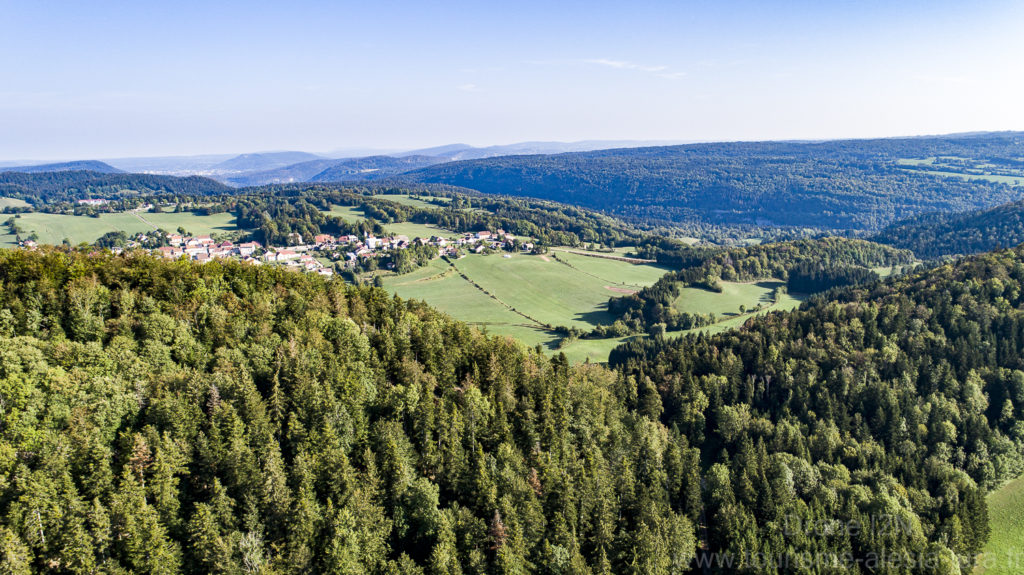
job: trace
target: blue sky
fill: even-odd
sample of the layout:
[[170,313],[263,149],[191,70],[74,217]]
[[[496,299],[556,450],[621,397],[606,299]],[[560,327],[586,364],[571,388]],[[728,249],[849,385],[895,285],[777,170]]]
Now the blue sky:
[[486,145],[532,140],[632,139],[713,140],[894,136],[980,130],[1024,129],[1024,3],[1016,2],[595,2],[395,2],[146,2],[0,1],[0,159],[58,159],[239,152],[290,149],[323,152],[346,148],[415,148],[457,142]]

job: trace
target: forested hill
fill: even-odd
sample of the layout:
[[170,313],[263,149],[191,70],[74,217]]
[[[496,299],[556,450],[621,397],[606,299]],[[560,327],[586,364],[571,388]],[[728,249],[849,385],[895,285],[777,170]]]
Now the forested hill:
[[[850,288],[833,294],[834,300],[818,298],[795,312],[771,314],[748,321],[742,331],[672,340],[649,340],[627,344],[613,351],[610,361],[657,394],[651,401],[664,424],[678,428],[691,445],[702,445],[709,465],[705,502],[711,549],[773,552],[787,545],[816,548],[858,556],[866,550],[898,547],[942,554],[947,546],[964,558],[978,551],[988,532],[982,491],[1022,472],[1024,385],[1024,248],[981,256],[863,288]],[[860,526],[879,514],[911,520],[905,526],[885,533],[782,536],[777,525],[794,517],[858,522]],[[952,572],[937,568],[907,572]]]
[[668,429],[629,406],[616,375],[598,366],[569,367],[562,357],[552,361],[510,340],[485,336],[426,307],[390,297],[385,291],[255,266],[164,262],[149,258],[0,250],[0,537],[0,555],[8,572],[223,573],[328,573],[375,574],[665,571],[687,565],[696,550],[694,521],[700,501],[696,452]]
[[[611,150],[543,156],[515,156],[448,163],[411,172],[408,176],[419,181],[457,185],[485,192],[539,197],[606,211],[637,221],[660,222],[693,221],[865,229],[878,229],[894,221],[929,211],[959,211],[992,206],[1021,198],[1024,190],[1012,186],[1016,180],[985,179],[962,167],[966,157],[986,166],[996,165],[1012,173],[1019,171],[1024,150],[1024,136],[1018,132],[967,136],[818,142],[808,143],[782,142],[723,143]],[[903,161],[945,157],[972,177]]]
[[113,199],[128,195],[138,195],[166,193],[188,195],[204,195],[230,192],[232,188],[208,178],[195,176],[183,177],[143,174],[104,173],[78,170],[36,173],[8,172],[0,173],[0,197],[10,197],[22,199],[32,203],[48,203],[91,198]]
[[418,155],[400,157],[378,156],[341,160],[309,179],[313,182],[333,182],[383,178],[421,167],[442,163],[448,160],[442,157]]
[[911,250],[920,258],[932,258],[950,255],[979,253],[1001,247],[1012,247],[1024,242],[1024,202],[1012,202],[995,208],[952,214],[931,213],[912,218],[890,225],[872,239],[876,241]]
[[270,170],[245,173],[227,178],[226,181],[238,186],[259,186],[271,184],[298,182],[329,182],[378,180],[417,168],[428,166],[446,161],[441,157],[414,155],[401,157],[380,156],[340,159],[320,159],[298,163]]
[[74,171],[86,171],[109,174],[120,173],[124,173],[123,171],[101,161],[89,160],[84,161],[78,161],[37,165],[10,167],[4,167],[0,168],[0,172],[13,172],[32,173],[51,172]]
[[[0,552],[11,572],[237,572],[240,565],[260,572],[405,573],[667,573],[687,570],[705,535],[713,572],[792,572],[772,564],[811,555],[848,566],[848,572],[955,573],[951,561],[968,561],[988,537],[984,489],[1020,471],[1024,396],[1024,253],[1001,252],[870,288],[840,292],[840,302],[815,301],[801,311],[754,320],[741,332],[632,345],[613,354],[621,372],[546,358],[507,339],[487,337],[424,306],[319,277],[238,264],[166,262],[138,255],[0,251],[0,518]],[[924,561],[902,570],[883,568],[910,555]]]

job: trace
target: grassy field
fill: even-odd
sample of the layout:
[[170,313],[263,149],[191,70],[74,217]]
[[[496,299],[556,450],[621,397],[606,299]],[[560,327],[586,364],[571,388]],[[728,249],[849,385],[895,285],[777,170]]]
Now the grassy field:
[[1024,570],[1024,476],[1005,485],[988,496],[988,503],[991,534],[989,541],[978,561],[978,567],[974,570],[974,574],[997,575],[1021,574]]
[[916,172],[943,177],[957,177],[968,180],[981,180],[1007,184],[1013,186],[1018,186],[1024,184],[1024,176],[1015,176],[991,174],[976,174],[937,170],[913,170]]
[[[897,164],[902,166],[915,167],[913,171],[943,177],[957,177],[969,180],[981,180],[1003,183],[1013,186],[1018,186],[1024,184],[1024,174],[1005,174],[1007,170],[1003,169],[1003,174],[991,173],[1000,169],[993,164],[967,158],[945,157],[940,158],[932,157],[921,159],[898,159]],[[965,161],[969,162],[969,167],[948,163],[952,162]]]
[[365,219],[365,214],[360,208],[351,206],[340,206],[336,205],[327,213],[331,215],[340,217],[346,220],[355,221]]
[[[561,349],[572,363],[580,363],[588,359],[592,362],[605,362],[611,350],[621,344],[633,339],[648,337],[644,335],[634,335],[619,338],[596,340],[578,340]],[[746,321],[755,316],[774,311],[784,311],[795,309],[804,300],[803,296],[783,294],[777,303],[763,307],[760,312],[731,316],[713,325],[692,330],[668,332],[667,337],[678,337],[690,333],[703,332],[711,334],[741,327]]]
[[[507,258],[496,254],[486,256],[472,255],[455,261],[452,267],[440,259],[410,274],[385,277],[384,286],[401,297],[420,299],[456,318],[486,329],[489,333],[512,336],[530,346],[541,345],[549,352],[556,352],[561,337],[542,328],[542,324],[571,325],[588,330],[596,325],[609,323],[613,320],[604,308],[609,298],[622,294],[607,288],[638,289],[657,280],[665,271],[653,266],[637,266],[623,262],[578,256],[580,267],[571,267],[548,256],[518,255]],[[627,338],[603,340],[578,340],[562,350],[574,362],[605,361],[610,350]],[[601,276],[620,279],[616,283]]]
[[[440,237],[451,238],[461,234],[432,225],[407,222],[384,224],[385,230],[390,234],[407,236],[411,239],[418,237],[428,238],[435,235]],[[328,213],[351,222],[365,219],[365,215],[362,210],[357,207],[345,206],[333,206]],[[420,201],[404,196],[383,196],[387,199],[395,201],[399,198],[405,198],[409,201]]]
[[0,210],[7,207],[26,207],[30,205],[23,200],[14,198],[0,197]]
[[421,300],[457,319],[464,321],[490,333],[512,336],[530,346],[540,344],[549,348],[557,344],[558,337],[543,330],[533,322],[510,310],[499,301],[489,296],[459,275],[445,260],[437,259],[430,264],[411,273],[398,276],[393,275],[383,278],[385,288],[403,298]]
[[748,311],[759,304],[767,305],[772,302],[772,293],[777,287],[784,286],[785,282],[774,280],[750,283],[721,282],[723,292],[719,293],[704,289],[691,287],[683,288],[675,303],[676,308],[680,311],[694,314],[707,313],[713,313],[720,319],[726,319],[740,314],[740,306],[744,306]]
[[587,362],[598,363],[606,362],[611,351],[620,345],[634,339],[642,339],[648,337],[644,335],[634,335],[617,338],[586,340],[577,340],[561,349],[551,349],[548,353],[564,353],[569,361],[574,364]]
[[[386,288],[402,297],[422,300],[456,318],[486,329],[489,333],[513,336],[529,346],[542,345],[548,353],[563,352],[573,363],[606,361],[610,350],[630,339],[646,337],[641,335],[599,340],[579,339],[558,350],[560,337],[543,329],[542,324],[566,325],[588,330],[599,324],[608,325],[613,319],[605,309],[608,299],[653,283],[665,273],[663,268],[559,252],[548,256],[518,255],[506,258],[496,254],[485,256],[471,255],[455,261],[453,266],[440,259],[410,274],[385,276],[384,284]],[[724,283],[722,294],[691,288],[686,288],[677,305],[685,311],[715,312],[722,321],[700,330],[714,332],[741,326],[753,313],[739,313],[740,304],[751,310],[759,303],[764,305],[762,312],[791,309],[800,304],[800,297],[783,295],[779,302],[772,304],[770,295],[782,282],[766,281],[755,283]],[[681,335],[686,332],[672,332],[670,336]]]
[[[605,309],[608,298],[618,294],[610,288],[619,285],[574,269],[547,256],[518,255],[508,258],[497,255],[484,256],[472,256],[457,260],[456,267],[484,289],[513,308],[543,324],[574,326],[581,329],[589,329],[598,324],[609,324],[614,320]],[[630,272],[631,264],[613,261],[623,267],[623,272]]]
[[439,207],[429,202],[431,200],[439,200],[446,203],[451,202],[450,198],[441,197],[425,196],[397,195],[388,195],[379,195],[378,198],[401,204],[415,207],[435,209]]
[[764,306],[758,313],[747,313],[727,316],[724,320],[719,316],[720,320],[713,325],[693,330],[688,330],[694,332],[701,331],[712,334],[740,327],[749,319],[755,316],[774,311],[787,311],[797,308],[804,301],[805,297],[801,295],[787,294],[781,295],[778,302],[770,303],[761,302]]
[[[556,259],[586,274],[600,279],[609,285],[629,289],[637,289],[653,284],[669,270],[656,265],[632,265],[624,262],[606,258],[581,255],[560,251],[553,253],[549,259]],[[608,254],[621,256],[622,254]]]
[[[176,213],[127,213],[101,214],[99,218],[33,212],[20,214],[17,223],[25,232],[24,237],[34,232],[38,234],[40,243],[60,245],[66,237],[73,245],[83,242],[91,243],[104,234],[113,231],[123,231],[129,234],[151,231],[158,228],[173,231],[182,225],[192,234],[208,234],[235,231],[234,215],[226,213],[202,216],[190,212]],[[0,245],[14,245],[14,236],[9,234],[0,235]]]

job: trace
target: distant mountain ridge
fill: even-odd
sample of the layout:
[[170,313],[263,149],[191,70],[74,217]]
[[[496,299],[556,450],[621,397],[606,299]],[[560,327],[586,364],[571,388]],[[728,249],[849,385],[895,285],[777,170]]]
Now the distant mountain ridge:
[[399,175],[407,171],[447,161],[443,158],[416,155],[402,157],[380,156],[340,159],[321,159],[304,162],[266,171],[250,172],[223,178],[226,183],[238,186],[255,186],[273,184],[316,182],[364,181]]
[[531,141],[482,147],[477,147],[465,144],[454,144],[399,153],[390,155],[401,157],[413,155],[440,156],[453,161],[488,158],[513,155],[556,154],[574,152],[582,152],[606,149],[647,147],[669,145],[676,145],[684,143],[680,141],[667,141],[605,140],[586,140],[575,142]]
[[114,173],[106,173],[78,170],[30,173],[8,171],[0,173],[0,196],[20,199],[33,203],[48,203],[93,198],[115,199],[119,197],[143,194],[162,194],[207,195],[231,192],[231,188],[212,179],[198,176],[179,177],[162,175]]
[[[241,186],[310,182],[362,181],[398,175],[414,169],[452,161],[487,158],[517,154],[547,154],[599,149],[614,145],[629,147],[651,142],[619,141],[583,141],[570,143],[556,142],[528,142],[486,147],[476,147],[460,143],[396,153],[334,159],[327,159],[316,156],[312,159],[268,169],[252,170],[233,170],[241,173],[224,174],[226,165],[234,167],[249,165],[250,158],[261,154],[246,154],[211,168],[210,175],[232,185]],[[279,162],[285,157],[278,155],[272,159]]]
[[212,154],[208,155],[149,157],[110,158],[103,161],[126,172],[135,173],[151,173],[171,175],[191,175],[196,173],[209,171],[216,165],[237,156],[233,154]]
[[1024,190],[1005,183],[907,169],[899,160],[941,156],[983,158],[1006,165],[1024,156],[1024,133],[1010,133],[958,136],[805,142],[730,142],[616,149],[548,155],[522,155],[450,162],[413,171],[403,177],[419,182],[452,185],[489,193],[531,197],[578,205],[649,223],[699,223],[810,227],[830,229],[880,229],[891,222],[930,211],[954,212],[990,207],[1024,197]]
[[0,168],[0,172],[40,173],[47,172],[86,171],[110,174],[125,173],[124,171],[114,167],[104,162],[93,160],[84,160],[82,161],[76,161],[33,165],[8,167]]
[[386,176],[399,174],[411,170],[448,161],[441,157],[421,155],[413,155],[398,158],[387,156],[375,156],[345,160],[340,160],[311,178],[310,182],[335,182],[372,179],[378,179]]
[[252,153],[242,154],[222,162],[213,166],[210,170],[224,172],[239,172],[272,169],[323,158],[320,156],[306,152],[288,151],[282,152]]

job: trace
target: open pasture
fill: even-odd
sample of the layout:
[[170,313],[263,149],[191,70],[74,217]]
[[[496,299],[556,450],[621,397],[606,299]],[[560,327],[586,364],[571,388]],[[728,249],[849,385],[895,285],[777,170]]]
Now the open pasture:
[[490,333],[511,336],[530,346],[541,344],[547,346],[557,343],[557,336],[544,330],[537,324],[510,310],[499,301],[489,296],[462,277],[444,259],[436,259],[429,265],[408,274],[386,276],[383,287],[403,298],[421,300],[457,319],[464,321]]
[[[427,238],[434,236],[452,238],[461,234],[429,224],[422,224],[410,222],[401,222],[382,225],[388,233],[396,235],[407,235],[410,239],[418,237]],[[333,206],[328,213],[350,222],[366,219],[366,215],[360,208],[351,206]],[[381,196],[394,202],[393,198],[410,198],[407,196]]]
[[[223,213],[206,216],[197,215],[190,212],[174,213],[134,213],[126,212],[110,214],[101,214],[97,217],[32,212],[20,214],[16,221],[18,226],[24,230],[23,238],[34,232],[38,235],[40,243],[58,245],[66,239],[76,245],[83,242],[91,243],[106,233],[114,231],[123,231],[129,235],[161,229],[174,232],[180,225],[193,234],[208,234],[235,231],[234,216],[228,213]],[[10,234],[0,235],[0,245],[14,245],[15,237]]]
[[745,310],[749,311],[759,304],[766,306],[772,303],[772,295],[775,289],[786,284],[778,280],[765,280],[751,283],[721,282],[722,289],[721,293],[701,288],[693,287],[683,288],[674,305],[679,311],[694,314],[714,313],[720,319],[726,319],[740,314],[740,306],[744,306]]
[[16,207],[20,208],[29,206],[29,204],[23,200],[15,198],[0,197],[0,210],[1,210],[7,207]]
[[[387,277],[384,282],[386,288],[404,298],[421,299],[454,317],[486,329],[489,333],[512,336],[531,346],[541,344],[550,353],[557,351],[560,336],[543,329],[542,324],[569,325],[585,330],[613,321],[605,309],[608,299],[622,294],[607,288],[625,285],[634,290],[652,283],[665,272],[653,266],[637,266],[619,261],[576,256],[582,260],[596,259],[597,268],[587,268],[587,272],[560,262],[551,257],[517,254],[507,258],[499,254],[471,255],[455,261],[453,266],[441,259],[409,274]],[[607,360],[608,351],[628,338],[603,340],[577,340],[562,350],[574,362]],[[590,273],[597,270],[609,278],[620,277],[618,284]]]
[[1003,575],[1018,574],[1024,571],[1024,476],[1010,482],[988,495],[988,505],[991,534],[988,542],[978,560],[978,567],[973,571],[977,575]]

